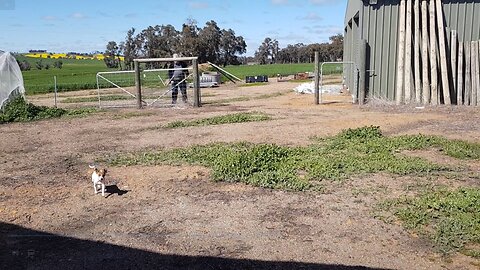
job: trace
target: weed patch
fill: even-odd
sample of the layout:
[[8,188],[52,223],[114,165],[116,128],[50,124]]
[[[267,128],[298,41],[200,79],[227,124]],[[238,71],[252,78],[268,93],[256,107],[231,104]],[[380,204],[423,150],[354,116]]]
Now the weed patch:
[[248,87],[259,86],[268,85],[268,82],[258,82],[254,83],[250,83],[239,85],[239,87]]
[[[111,165],[150,165],[166,163],[185,163],[202,165],[211,168],[214,181],[242,182],[258,186],[291,190],[298,190],[317,189],[322,180],[338,180],[345,179],[354,175],[384,172],[400,175],[427,175],[432,172],[447,171],[452,169],[445,166],[438,165],[421,158],[404,156],[399,154],[401,149],[421,149],[435,146],[439,147],[445,143],[454,144],[463,152],[468,152],[479,145],[462,142],[450,141],[441,138],[419,135],[388,138],[382,135],[379,127],[366,127],[346,130],[335,136],[315,140],[315,143],[305,147],[284,147],[271,144],[228,143],[220,143],[169,150],[163,150],[155,152],[137,153],[117,156],[110,160]],[[478,155],[476,151],[472,150],[473,156]]]
[[[71,98],[67,98],[62,101],[62,103],[83,103],[94,102],[98,102],[98,96],[94,96],[90,97],[81,97]],[[107,101],[126,100],[132,100],[132,96],[116,95],[109,95],[107,96],[102,96],[101,99],[103,101]]]
[[234,102],[248,101],[252,100],[256,100],[267,99],[284,95],[290,92],[274,92],[276,93],[267,94],[263,94],[258,96],[250,97],[245,96],[241,97],[223,99],[208,101],[204,102],[204,104],[222,104]]
[[27,103],[21,96],[9,102],[0,113],[0,124],[4,123],[13,122],[25,122],[52,118],[56,118],[64,116],[77,116],[75,117],[86,115],[92,113],[97,110],[93,108],[89,108],[68,110],[43,106],[36,106],[31,103]]
[[474,257],[478,256],[479,250],[465,248],[467,244],[471,244],[476,245],[480,244],[480,189],[476,188],[463,188],[453,191],[448,190],[444,188],[424,193],[414,198],[404,198],[391,201],[388,208],[401,220],[406,228],[415,230],[431,238],[440,251],[445,253],[460,250],[466,255]]
[[177,121],[171,122],[164,126],[166,128],[176,128],[196,126],[218,125],[225,124],[237,123],[250,122],[271,120],[270,116],[264,113],[254,112],[248,113],[240,113],[224,115],[201,119],[189,121]]
[[155,114],[154,112],[143,112],[145,111],[140,112],[134,111],[135,112],[118,113],[113,116],[113,119],[126,119],[138,117],[144,117],[156,115]]

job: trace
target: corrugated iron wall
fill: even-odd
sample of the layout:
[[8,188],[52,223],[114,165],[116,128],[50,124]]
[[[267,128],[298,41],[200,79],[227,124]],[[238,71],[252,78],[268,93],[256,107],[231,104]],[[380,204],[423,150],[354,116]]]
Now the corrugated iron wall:
[[444,12],[446,20],[446,25],[452,30],[456,30],[458,34],[459,42],[470,41],[475,41],[480,39],[480,0],[466,0],[462,1],[458,0],[456,1],[442,1],[443,5]]
[[[344,44],[349,48],[344,48],[344,61],[350,61],[358,63],[359,51],[358,52],[359,40],[359,30],[360,32],[359,23],[359,19],[357,15],[347,24],[346,31],[344,37]],[[355,68],[350,65],[344,65],[344,72],[347,86],[352,90],[354,85],[356,85],[354,80],[354,76],[356,76],[356,72],[352,72],[352,68]],[[356,98],[357,94],[355,89],[354,95]]]
[[389,3],[375,6],[364,5],[361,14],[363,14],[362,27],[363,33],[361,37],[367,41],[366,65],[367,67],[367,97],[393,100],[395,96],[394,90],[396,73],[397,51],[398,44],[397,40],[398,36],[397,32],[398,24],[398,13],[399,1],[385,1]]
[[[367,74],[367,82],[366,89],[368,99],[375,98],[392,101],[395,100],[395,84],[396,80],[398,40],[399,0],[378,0],[376,5],[370,5],[368,0],[364,1],[360,0],[349,0],[345,21],[344,61],[354,61],[358,63],[358,57],[357,45],[360,39],[365,39],[367,42],[366,64]],[[447,34],[452,30],[456,30],[459,42],[480,40],[480,0],[447,0],[442,2],[447,30]],[[347,75],[346,82],[350,89],[352,89],[352,79]],[[356,29],[355,18],[358,18],[358,29]]]

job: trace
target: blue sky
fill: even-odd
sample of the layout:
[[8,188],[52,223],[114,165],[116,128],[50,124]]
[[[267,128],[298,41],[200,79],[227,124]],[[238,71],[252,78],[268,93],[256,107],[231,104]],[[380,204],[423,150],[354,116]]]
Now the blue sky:
[[186,0],[142,0],[138,1],[120,0],[113,1],[89,0],[0,0],[0,50],[16,52],[25,52],[31,49],[43,49],[57,53],[72,51],[81,52],[104,51],[108,41],[113,40],[119,42],[124,40],[127,30],[134,26],[138,32],[151,25],[172,24],[177,30],[181,30],[181,25],[189,19],[195,19],[199,27],[203,27],[207,21],[215,20],[220,28],[234,30],[237,36],[243,36],[247,44],[247,55],[252,55],[266,36],[278,40],[282,49],[289,44],[326,42],[330,36],[342,32],[346,4],[347,0]]

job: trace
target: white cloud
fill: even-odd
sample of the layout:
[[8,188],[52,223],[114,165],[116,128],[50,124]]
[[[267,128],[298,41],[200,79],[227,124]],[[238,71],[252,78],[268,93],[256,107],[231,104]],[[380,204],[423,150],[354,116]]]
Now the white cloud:
[[189,2],[188,4],[190,8],[195,9],[205,9],[209,7],[208,3],[202,2]]
[[278,38],[277,39],[289,44],[300,43],[305,43],[306,36],[302,34],[290,32],[286,35],[282,36],[278,36]]
[[70,17],[74,19],[85,19],[89,17],[87,16],[82,13],[76,12],[77,13],[73,13]]
[[289,1],[287,0],[271,0],[272,4],[277,5],[284,5],[289,3]]
[[325,5],[338,2],[338,0],[310,0],[310,3],[314,5]]
[[303,20],[314,21],[319,21],[323,19],[317,14],[312,12],[304,16],[303,16],[299,18]]
[[57,20],[57,17],[48,15],[47,16],[43,16],[42,19],[42,20],[49,21],[53,21]]

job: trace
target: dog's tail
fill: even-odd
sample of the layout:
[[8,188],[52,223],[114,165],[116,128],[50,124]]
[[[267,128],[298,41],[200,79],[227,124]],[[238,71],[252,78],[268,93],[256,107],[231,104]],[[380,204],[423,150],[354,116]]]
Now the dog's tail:
[[89,165],[89,168],[94,169],[97,167],[94,165]]

